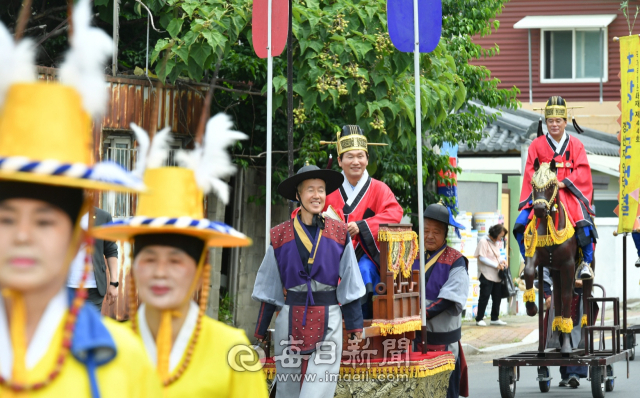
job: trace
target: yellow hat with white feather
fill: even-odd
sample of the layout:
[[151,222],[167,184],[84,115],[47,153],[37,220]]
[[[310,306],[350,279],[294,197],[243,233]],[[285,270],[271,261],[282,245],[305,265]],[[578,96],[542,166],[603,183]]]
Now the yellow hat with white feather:
[[142,181],[112,161],[95,163],[92,121],[102,116],[108,101],[103,72],[103,63],[111,53],[112,39],[100,29],[91,27],[91,2],[81,1],[76,6],[73,15],[74,35],[70,37],[71,47],[59,71],[60,82],[38,82],[34,64],[35,46],[31,40],[25,38],[16,44],[8,30],[0,23],[0,179],[78,188],[125,191],[138,191],[144,188]]

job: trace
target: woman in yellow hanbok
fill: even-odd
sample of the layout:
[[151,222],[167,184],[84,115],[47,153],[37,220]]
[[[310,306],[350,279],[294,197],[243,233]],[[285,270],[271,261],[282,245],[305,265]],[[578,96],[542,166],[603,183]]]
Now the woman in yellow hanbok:
[[[138,297],[142,303],[130,321],[134,331],[140,335],[149,356],[156,365],[168,397],[267,397],[266,383],[260,366],[247,368],[236,362],[240,351],[250,354],[249,342],[244,332],[205,316],[209,290],[210,270],[208,254],[210,247],[236,247],[250,245],[250,239],[225,224],[208,220],[203,216],[204,193],[214,191],[225,204],[228,197],[228,186],[221,179],[235,171],[225,148],[246,135],[230,130],[232,124],[226,115],[220,114],[208,121],[203,146],[191,152],[179,152],[176,157],[183,167],[163,167],[168,151],[168,129],[158,132],[150,146],[144,130],[132,125],[139,143],[139,158],[147,166],[138,164],[137,170],[143,174],[148,193],[140,194],[136,216],[128,220],[113,222],[94,229],[95,238],[127,241],[132,244],[132,262],[130,290],[130,313],[135,313]],[[199,286],[201,290],[197,305],[192,299]]]
[[[71,39],[71,49],[59,72],[62,83],[37,83],[32,43],[26,40],[15,44],[11,33],[0,23],[0,199],[0,367],[0,397],[87,397],[120,398],[155,397],[162,393],[160,381],[145,353],[143,346],[127,328],[109,319],[103,319],[92,305],[85,305],[86,290],[80,289],[76,297],[66,286],[67,272],[82,243],[92,246],[80,225],[81,216],[92,209],[92,201],[84,190],[113,190],[136,191],[143,187],[142,181],[114,164],[93,163],[91,117],[97,117],[106,104],[102,93],[93,91],[95,87],[104,90],[101,63],[110,50],[111,40],[102,30],[90,28],[91,4],[90,0],[81,0],[75,8],[73,17],[74,35]],[[83,281],[92,268],[90,256],[87,255]]]

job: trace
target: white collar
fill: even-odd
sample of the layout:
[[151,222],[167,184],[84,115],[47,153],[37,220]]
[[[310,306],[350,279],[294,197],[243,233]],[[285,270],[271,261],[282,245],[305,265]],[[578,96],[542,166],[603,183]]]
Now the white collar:
[[[63,287],[49,302],[44,312],[39,321],[34,334],[28,346],[26,356],[26,366],[28,370],[34,368],[46,354],[50,346],[54,335],[68,308],[67,288]],[[0,295],[0,375],[6,379],[11,379],[13,362],[13,355],[8,324],[7,316],[3,299]]]
[[563,145],[567,138],[567,134],[565,130],[559,142],[554,139],[550,133],[547,133],[547,135],[554,144],[556,144],[556,148],[555,152],[557,153],[561,150]]
[[369,177],[366,167],[361,178],[358,182],[355,187],[352,186],[346,177],[344,171],[341,173],[345,176],[343,184],[343,188],[347,195],[347,205],[351,205],[359,193],[366,183]]
[[[175,368],[179,365],[185,351],[196,328],[199,308],[193,301],[190,301],[189,309],[184,322],[172,347],[169,360],[169,372],[173,372]],[[143,302],[138,311],[138,322],[140,333],[142,339],[148,355],[153,364],[157,366],[157,358],[156,343],[152,335],[146,320],[145,313],[146,306]]]

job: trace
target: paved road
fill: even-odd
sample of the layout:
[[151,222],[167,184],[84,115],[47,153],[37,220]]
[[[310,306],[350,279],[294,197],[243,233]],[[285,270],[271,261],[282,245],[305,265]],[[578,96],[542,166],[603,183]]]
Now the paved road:
[[[496,353],[468,356],[469,368],[470,398],[500,398],[498,381],[498,368],[492,365],[492,359],[509,355],[519,352],[537,350],[537,344],[520,347],[516,349],[501,351]],[[542,394],[539,389],[537,379],[536,367],[521,367],[521,377],[516,387],[516,398],[530,397],[549,398],[582,397],[591,397],[591,388],[589,380],[582,379],[580,387],[576,389],[558,387],[560,376],[558,367],[551,367],[551,389],[548,393]],[[604,394],[607,397],[616,398],[635,398],[640,397],[640,384],[638,380],[640,376],[640,356],[634,361],[630,361],[630,378],[626,379],[626,362],[619,362],[614,365],[614,374],[618,377],[615,381],[615,387],[613,392]]]

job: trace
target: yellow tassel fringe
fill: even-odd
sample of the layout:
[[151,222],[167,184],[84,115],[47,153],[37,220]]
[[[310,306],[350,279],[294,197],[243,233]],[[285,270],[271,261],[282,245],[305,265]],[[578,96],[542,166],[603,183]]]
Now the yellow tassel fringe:
[[559,331],[561,330],[562,322],[562,317],[554,317],[554,319],[552,325],[552,331]]
[[525,231],[524,240],[526,257],[533,257],[536,247],[544,247],[563,244],[567,240],[574,236],[575,231],[568,217],[567,211],[563,204],[561,205],[565,213],[566,227],[561,231],[556,230],[551,214],[547,216],[547,235],[538,235],[537,230],[537,219],[535,215],[532,218]]
[[418,245],[417,234],[413,231],[401,231],[381,230],[378,234],[378,240],[382,242],[390,242],[388,253],[388,270],[394,273],[394,280],[400,271],[405,278],[411,277],[413,263],[418,254]]
[[[341,366],[339,371],[341,379],[350,380],[358,379],[363,380],[370,378],[374,379],[381,375],[405,375],[410,378],[422,378],[432,376],[443,372],[455,370],[455,359],[451,355],[449,358],[445,358],[440,365],[435,365],[427,363],[421,363],[413,362],[408,366],[391,364],[383,366],[377,366],[377,363],[372,363],[367,366],[359,367],[354,367],[350,365],[345,365]],[[276,372],[276,367],[272,363],[270,366],[265,366],[263,370],[266,379],[271,380],[275,378]]]
[[581,322],[581,327],[583,327],[587,325],[587,316],[585,313],[582,317]]
[[412,320],[407,322],[397,323],[372,323],[371,326],[376,326],[380,328],[380,332],[382,336],[400,334],[421,329],[421,320]]
[[525,303],[530,302],[535,303],[535,295],[536,297],[535,289],[533,288],[525,291],[523,295],[523,302]]
[[563,333],[571,333],[571,332],[573,329],[573,320],[570,318],[562,318],[561,324],[560,327],[560,331]]

